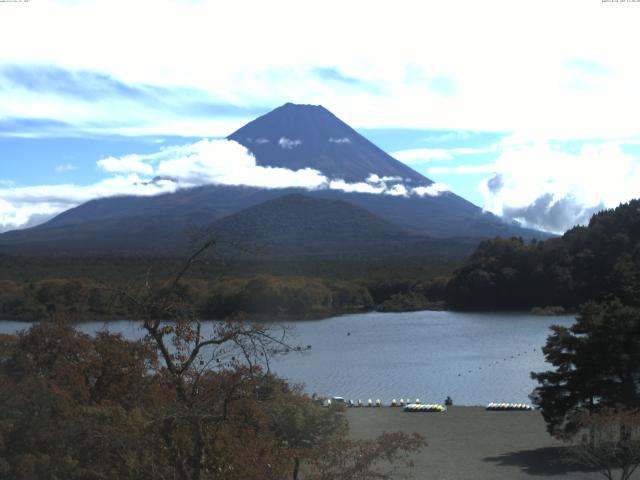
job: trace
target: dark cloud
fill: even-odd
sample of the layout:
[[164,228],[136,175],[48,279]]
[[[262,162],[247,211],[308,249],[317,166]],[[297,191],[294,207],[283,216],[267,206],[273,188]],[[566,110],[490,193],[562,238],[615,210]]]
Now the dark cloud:
[[493,193],[496,193],[501,190],[504,185],[502,175],[498,174],[490,178],[487,182],[487,186],[489,190]]
[[534,202],[527,206],[518,208],[510,207],[504,207],[503,212],[503,217],[507,219],[518,221],[532,227],[556,233],[561,233],[574,226],[588,223],[591,216],[604,208],[603,204],[592,207],[586,207],[570,196],[565,197],[556,201],[551,193],[545,193],[537,198]]

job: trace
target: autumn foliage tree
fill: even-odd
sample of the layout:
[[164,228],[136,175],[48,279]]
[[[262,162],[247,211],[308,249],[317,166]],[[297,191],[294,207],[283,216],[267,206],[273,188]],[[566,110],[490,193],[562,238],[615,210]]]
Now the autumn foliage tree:
[[0,341],[0,470],[2,478],[22,479],[51,478],[87,479],[112,477],[131,478],[148,465],[150,454],[148,443],[142,442],[149,430],[148,423],[161,406],[165,394],[160,375],[156,375],[158,366],[156,354],[142,343],[127,341],[120,336],[103,332],[93,337],[78,332],[67,323],[42,322],[15,337],[5,336]]

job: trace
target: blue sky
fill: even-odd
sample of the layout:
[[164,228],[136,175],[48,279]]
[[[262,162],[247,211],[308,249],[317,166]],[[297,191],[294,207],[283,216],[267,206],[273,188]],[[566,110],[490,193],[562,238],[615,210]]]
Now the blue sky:
[[37,224],[64,210],[95,197],[127,193],[150,195],[176,188],[168,184],[148,185],[154,175],[179,175],[188,186],[198,177],[213,182],[290,184],[315,187],[323,180],[312,172],[264,172],[242,151],[218,141],[255,117],[286,102],[322,104],[382,148],[439,184],[490,211],[529,226],[559,232],[586,221],[593,212],[640,196],[640,92],[640,67],[635,49],[639,42],[640,4],[580,0],[521,2],[502,0],[443,2],[434,1],[362,2],[327,1],[315,4],[278,0],[271,2],[240,0],[223,5],[213,1],[39,1],[0,4],[0,117],[0,231]]

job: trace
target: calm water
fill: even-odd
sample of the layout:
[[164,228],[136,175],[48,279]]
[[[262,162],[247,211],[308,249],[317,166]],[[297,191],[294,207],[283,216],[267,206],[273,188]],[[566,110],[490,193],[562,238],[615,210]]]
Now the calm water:
[[[385,403],[394,398],[419,398],[424,402],[441,402],[449,394],[457,404],[472,405],[486,404],[492,401],[513,402],[528,402],[528,395],[536,384],[529,377],[529,372],[547,369],[541,350],[552,324],[569,326],[574,320],[572,316],[542,317],[519,313],[464,313],[427,311],[407,313],[371,313],[341,316],[322,320],[283,323],[293,329],[293,343],[313,346],[309,352],[289,354],[271,363],[272,370],[295,383],[305,383],[307,392],[327,396],[338,395],[354,399],[381,398]],[[120,332],[129,338],[141,338],[142,332],[137,322],[119,321],[107,324],[110,330]],[[0,332],[6,333],[25,328],[25,323],[0,322]],[[79,324],[80,329],[89,333],[102,329],[106,325],[98,321]]]

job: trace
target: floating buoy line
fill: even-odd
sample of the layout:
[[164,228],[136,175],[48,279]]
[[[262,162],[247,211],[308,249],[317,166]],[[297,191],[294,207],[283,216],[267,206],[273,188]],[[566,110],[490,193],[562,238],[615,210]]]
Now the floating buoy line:
[[488,363],[488,364],[480,366],[474,369],[469,369],[465,372],[461,372],[457,373],[458,378],[464,376],[462,375],[472,374],[483,370],[483,368],[490,369],[502,363],[508,362],[511,360],[515,360],[528,354],[534,353],[538,351],[535,347],[530,350],[526,350],[522,352],[512,353],[514,354],[506,356],[501,360],[496,360]]

